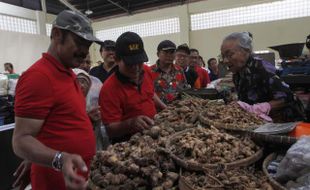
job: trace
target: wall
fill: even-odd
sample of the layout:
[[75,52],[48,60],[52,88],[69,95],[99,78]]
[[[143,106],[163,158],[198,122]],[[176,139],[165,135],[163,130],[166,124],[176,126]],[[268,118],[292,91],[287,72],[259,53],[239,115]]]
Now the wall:
[[47,14],[41,11],[35,11],[12,5],[5,3],[0,2],[0,14],[9,15],[27,19],[36,20],[38,32],[43,35],[36,35],[16,32],[6,31],[0,30],[0,40],[1,44],[0,49],[0,72],[4,72],[3,63],[8,62],[13,63],[15,71],[18,73],[21,73],[31,66],[34,62],[40,58],[43,52],[46,52],[50,42],[50,37],[46,36],[45,23],[49,23],[56,18],[55,15]]
[[[176,6],[174,7],[161,9],[149,12],[123,17],[102,21],[93,23],[94,30],[99,30],[112,28],[129,25],[156,20],[166,19],[169,18],[180,17],[180,27],[188,26],[188,20],[186,12],[187,12],[187,6]],[[179,33],[163,35],[146,37],[143,38],[145,49],[149,58],[149,63],[154,63],[157,59],[156,50],[159,43],[163,40],[169,39],[170,40],[177,44],[185,43],[189,43],[189,33],[184,31]],[[99,53],[99,47],[96,45],[91,47],[91,59],[96,61],[101,60]]]
[[[188,43],[191,47],[199,49],[205,60],[218,55],[222,39],[231,32],[240,31],[249,31],[253,33],[254,37],[254,50],[266,50],[268,46],[296,42],[304,42],[306,36],[310,34],[310,30],[308,26],[310,22],[310,17],[262,23],[251,24],[211,29],[206,30],[190,31],[190,15],[192,14],[231,8],[275,1],[275,0],[207,0],[202,1],[168,8],[160,8],[154,11],[101,21],[97,21],[93,23],[94,30],[99,30],[106,29],[162,19],[176,17],[180,17],[180,33],[148,37],[143,38],[146,51],[149,57],[150,63],[154,63],[157,59],[156,48],[159,42],[166,39],[170,39],[178,45],[184,43]],[[0,51],[0,63],[8,62],[13,62],[16,67],[16,72],[22,72],[38,58],[40,57],[41,53],[46,51],[49,43],[49,37],[43,35],[34,35],[4,31],[0,31],[0,38],[1,42]],[[55,18],[54,15],[45,14],[41,12],[32,11],[21,8],[17,8],[13,6],[3,7],[4,3],[0,3],[0,14],[17,15],[20,17],[31,19],[37,19],[41,22],[45,21],[50,24]],[[99,53],[99,46],[95,44],[91,46],[90,51],[93,62],[101,60]],[[0,73],[4,70],[1,64]]]
[[1,31],[0,29],[0,40],[1,44],[0,49],[0,61],[1,65],[0,68],[0,72],[4,72],[3,63],[8,62],[13,63],[16,73],[21,73],[31,66],[34,62],[40,58],[42,54],[42,52],[46,52],[50,41],[49,37],[45,35],[37,35],[15,32]]
[[[304,42],[307,35],[310,35],[310,30],[308,26],[310,22],[310,17],[277,21],[273,22],[259,23],[226,27],[220,28],[194,31],[190,31],[190,14],[200,13],[251,5],[276,1],[276,0],[212,0],[207,0],[174,7],[162,9],[130,16],[122,17],[94,23],[93,25],[95,30],[99,30],[106,29],[149,21],[156,19],[161,19],[178,16],[180,19],[181,32],[176,34],[164,35],[153,37],[149,37],[143,38],[149,58],[153,63],[157,58],[155,50],[159,41],[166,39],[172,39],[176,44],[189,43],[191,47],[196,48],[200,51],[205,60],[220,54],[220,46],[223,38],[230,33],[238,31],[250,31],[254,36],[254,50],[269,50],[268,46],[283,44],[287,43]],[[93,53],[98,49],[92,49],[92,59],[98,60],[100,59],[99,54]],[[277,52],[275,57],[278,57]]]

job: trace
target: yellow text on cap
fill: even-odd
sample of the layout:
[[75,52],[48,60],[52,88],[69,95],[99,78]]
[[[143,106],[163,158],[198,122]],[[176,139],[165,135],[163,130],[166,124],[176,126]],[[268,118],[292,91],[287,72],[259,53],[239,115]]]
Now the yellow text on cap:
[[129,47],[130,52],[131,51],[138,50],[139,48],[139,44],[130,44]]

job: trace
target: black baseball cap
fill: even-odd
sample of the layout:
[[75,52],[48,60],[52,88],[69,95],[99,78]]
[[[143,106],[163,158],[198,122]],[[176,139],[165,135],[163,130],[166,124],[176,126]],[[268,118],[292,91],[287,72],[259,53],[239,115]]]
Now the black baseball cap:
[[190,54],[190,50],[187,44],[185,43],[186,44],[182,44],[177,47],[176,51],[183,51],[189,55]]
[[176,46],[172,41],[168,40],[163,40],[165,41],[160,42],[157,48],[157,51],[163,50],[161,51],[172,50],[176,50]]
[[103,49],[115,50],[115,45],[116,45],[115,41],[110,40],[107,40],[103,41],[101,44],[100,42],[101,48],[100,46],[100,51],[101,53]]
[[142,40],[140,36],[137,34],[133,32],[126,32],[122,34],[121,34],[116,41],[115,51],[116,55],[116,57],[121,58],[124,62],[126,64],[130,64],[128,65],[143,63],[148,61],[148,58],[146,53],[144,49],[144,45]]
[[95,37],[93,33],[93,30],[91,26],[91,22],[87,17],[80,13],[69,10],[64,10],[58,14],[56,19],[53,23],[53,27],[56,27],[61,29],[68,30],[72,32],[82,38],[88,41],[95,42],[100,44],[102,41]]

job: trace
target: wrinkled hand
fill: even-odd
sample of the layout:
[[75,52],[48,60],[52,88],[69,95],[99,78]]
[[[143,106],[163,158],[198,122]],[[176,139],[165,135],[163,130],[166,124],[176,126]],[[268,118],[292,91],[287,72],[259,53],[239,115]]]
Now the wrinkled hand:
[[260,103],[252,105],[250,105],[244,102],[240,101],[238,101],[239,106],[243,108],[245,110],[251,113],[253,113],[258,116],[267,121],[272,122],[272,120],[268,115],[271,109],[271,107],[269,103],[267,102]]
[[96,107],[92,109],[88,112],[88,115],[92,121],[97,121],[101,119],[101,115],[100,106]]
[[12,187],[14,188],[18,186],[20,186],[19,188],[20,190],[24,190],[30,182],[30,176],[31,166],[31,162],[24,160],[18,167],[14,173],[13,176],[18,178],[14,181],[14,182]]
[[87,167],[81,156],[73,154],[63,153],[63,162],[62,171],[64,178],[65,184],[68,190],[86,190],[87,184],[86,180],[81,176],[77,174],[77,171],[83,172],[87,172]]
[[136,117],[131,119],[130,126],[132,128],[134,133],[143,131],[143,130],[151,128],[151,126],[155,125],[154,124],[154,121],[150,118],[146,116],[142,115]]

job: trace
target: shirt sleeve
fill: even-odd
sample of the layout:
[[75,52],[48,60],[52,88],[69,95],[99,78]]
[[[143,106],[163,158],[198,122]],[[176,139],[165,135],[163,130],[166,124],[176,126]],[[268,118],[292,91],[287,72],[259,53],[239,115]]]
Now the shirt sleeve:
[[16,88],[15,105],[15,115],[19,117],[29,118],[36,119],[45,119],[48,115],[52,109],[54,102],[52,86],[48,77],[43,74],[39,72],[26,72],[21,76],[19,80]]
[[111,87],[109,84],[109,86],[105,84],[101,89],[99,97],[99,104],[101,108],[101,117],[104,124],[108,124],[121,121],[123,113],[121,106],[120,95],[120,93],[116,93],[114,87],[110,88]]

